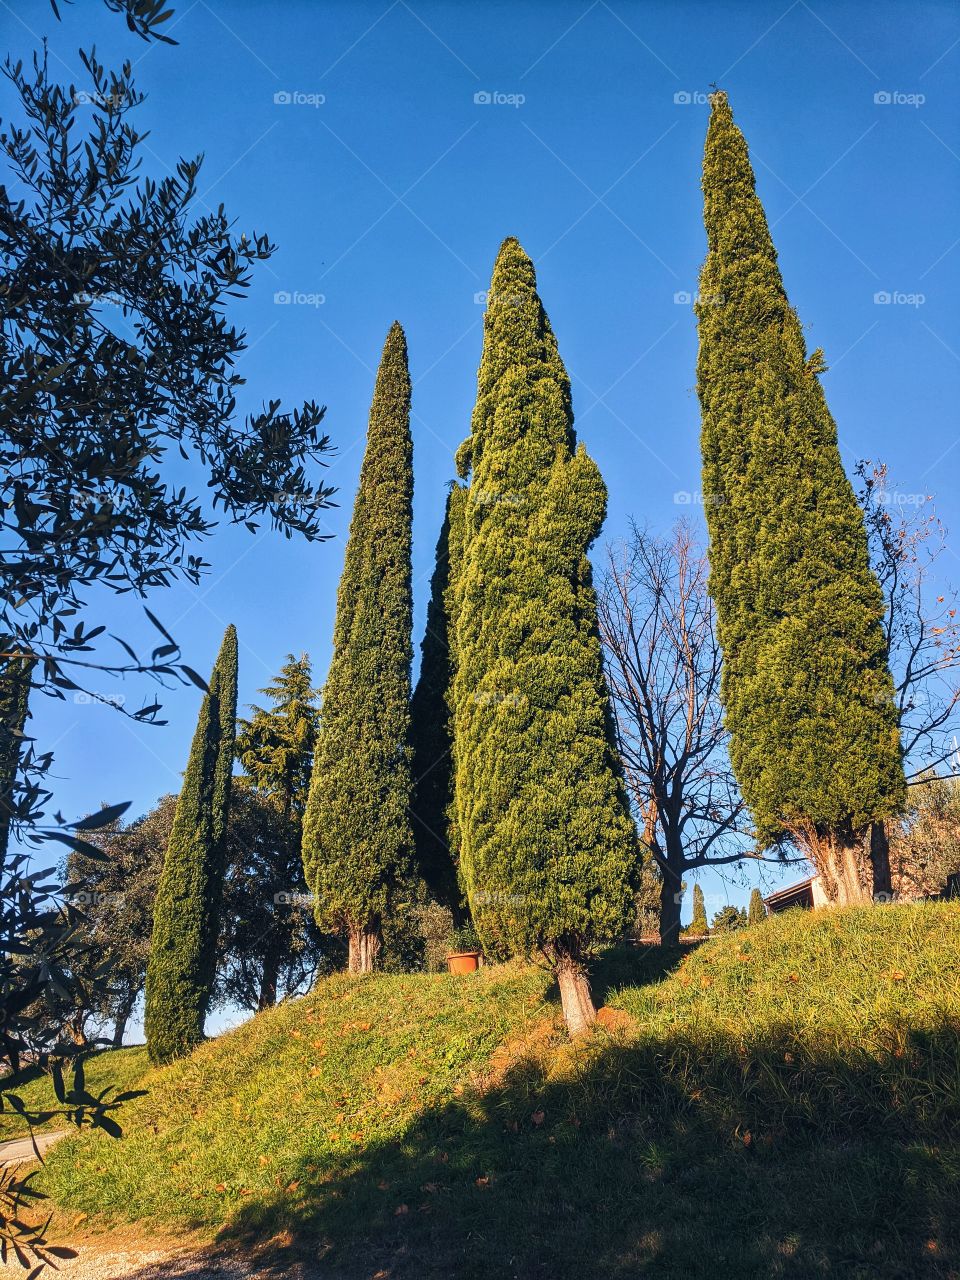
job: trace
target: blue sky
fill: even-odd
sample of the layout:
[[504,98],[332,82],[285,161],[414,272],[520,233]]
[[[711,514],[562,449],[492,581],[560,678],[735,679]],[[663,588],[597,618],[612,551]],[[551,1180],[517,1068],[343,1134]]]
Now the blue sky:
[[[824,380],[848,471],[859,457],[884,458],[902,495],[933,494],[949,528],[958,530],[960,346],[957,335],[960,181],[960,12],[954,4],[772,3],[576,3],[296,2],[173,0],[176,47],[143,44],[98,3],[66,5],[58,25],[46,0],[0,6],[7,50],[26,58],[46,32],[56,76],[85,87],[76,48],[94,43],[107,66],[130,57],[147,100],[137,117],[150,131],[145,169],[160,178],[183,156],[206,153],[199,189],[207,205],[223,203],[243,228],[268,231],[280,248],[234,317],[249,333],[244,409],[270,398],[323,401],[336,456],[326,478],[340,488],[327,543],[312,546],[223,528],[204,547],[214,570],[199,590],[179,586],[150,601],[194,667],[209,670],[227,621],[237,624],[241,648],[241,703],[252,701],[290,651],[309,651],[321,680],[329,659],[334,603],[376,364],[388,326],[396,318],[406,327],[414,385],[416,645],[422,628],[434,547],[454,451],[468,430],[481,342],[482,296],[500,240],[515,234],[530,253],[573,385],[577,430],[605,474],[611,497],[603,541],[621,536],[631,515],[663,531],[681,514],[700,520],[695,321],[690,303],[704,251],[699,182],[710,82],[725,88],[749,143],[791,301],[831,367]],[[103,802],[131,798],[135,814],[178,785],[199,700],[194,689],[166,695],[167,728],[138,727],[100,707],[38,702],[31,728],[45,746],[56,744],[56,799],[67,816]],[[105,610],[110,628],[145,646],[153,639],[136,606],[125,598]],[[706,875],[708,909],[749,894]],[[151,700],[150,687],[104,685],[134,704]],[[959,578],[958,541],[941,561],[945,580]]]

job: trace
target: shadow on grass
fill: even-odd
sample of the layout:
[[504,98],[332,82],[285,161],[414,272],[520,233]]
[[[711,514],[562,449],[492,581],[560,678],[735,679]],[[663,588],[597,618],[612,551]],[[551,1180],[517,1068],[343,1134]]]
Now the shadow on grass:
[[283,1190],[245,1206],[219,1241],[254,1251],[264,1270],[305,1262],[307,1274],[338,1280],[437,1280],[449,1277],[477,1280],[655,1276],[659,1280],[765,1277],[944,1278],[960,1275],[958,1027],[948,1026],[907,1039],[885,1059],[823,1051],[801,1055],[788,1028],[767,1032],[762,1041],[665,1039],[626,1043],[600,1032],[549,1070],[541,1061],[519,1061],[497,1087],[425,1113],[395,1141],[360,1150],[329,1165],[301,1165]]

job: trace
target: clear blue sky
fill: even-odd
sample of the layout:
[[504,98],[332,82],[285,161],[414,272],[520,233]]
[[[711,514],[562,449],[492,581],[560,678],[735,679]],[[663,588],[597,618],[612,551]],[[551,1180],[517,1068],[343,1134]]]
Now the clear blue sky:
[[[709,85],[724,87],[748,140],[791,300],[831,366],[824,382],[849,470],[861,456],[886,459],[904,495],[934,493],[945,522],[958,533],[960,342],[957,335],[960,181],[960,11],[954,3],[651,2],[370,3],[173,0],[175,48],[141,43],[99,3],[65,4],[59,25],[45,0],[0,5],[6,48],[24,58],[48,32],[54,72],[85,86],[76,47],[93,43],[108,66],[130,56],[147,99],[138,119],[151,130],[147,168],[162,177],[181,155],[206,154],[200,189],[207,204],[223,202],[242,227],[268,231],[280,248],[235,316],[249,332],[246,408],[269,396],[326,402],[340,507],[328,514],[333,541],[313,546],[224,529],[205,545],[214,572],[199,590],[181,586],[151,600],[194,667],[208,671],[228,620],[238,625],[241,648],[241,703],[253,700],[289,651],[309,651],[321,680],[329,659],[335,593],[362,450],[374,370],[388,326],[396,318],[406,327],[414,383],[416,644],[420,639],[435,541],[454,451],[468,430],[481,342],[482,293],[500,240],[515,234],[536,261],[541,291],[573,382],[577,430],[606,476],[611,498],[604,539],[621,536],[631,514],[660,530],[701,508],[675,499],[700,490],[695,316],[678,295],[692,295],[704,250],[699,184]],[[57,745],[56,802],[72,817],[103,801],[132,799],[135,814],[178,785],[200,695],[184,688],[164,698],[169,728],[136,727],[101,707],[39,702],[32,725],[44,746]],[[127,598],[107,610],[111,629],[146,645],[153,637]],[[711,911],[729,891],[709,874],[703,879]],[[103,686],[138,705],[151,688]],[[879,293],[923,296],[923,302],[874,303]],[[322,296],[324,301],[275,302],[277,293]],[[942,568],[956,580],[960,562],[951,549]]]

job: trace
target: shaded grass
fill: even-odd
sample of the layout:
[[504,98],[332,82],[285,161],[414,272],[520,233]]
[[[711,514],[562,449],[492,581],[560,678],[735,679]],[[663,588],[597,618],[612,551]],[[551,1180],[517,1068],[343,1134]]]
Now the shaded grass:
[[566,1044],[546,978],[536,970],[507,966],[468,977],[340,977],[145,1079],[151,1095],[129,1105],[120,1144],[91,1133],[56,1150],[45,1181],[59,1202],[92,1214],[219,1229],[221,1239],[249,1244],[273,1237],[332,1277],[438,1277],[725,1276],[949,1277],[960,1274],[960,906],[937,904],[785,916],[677,955],[614,953],[599,970],[596,984],[631,1020],[623,1030]]
[[[111,1097],[126,1090],[135,1088],[149,1067],[145,1045],[115,1050],[104,1050],[91,1054],[85,1061],[85,1085],[88,1092],[97,1097],[104,1095]],[[32,1067],[23,1072],[8,1084],[4,1081],[4,1091],[17,1095],[31,1113],[63,1109],[56,1099],[52,1077],[49,1073]],[[27,1136],[23,1121],[4,1098],[0,1112],[0,1141]],[[66,1128],[69,1123],[62,1115],[54,1115],[50,1120],[34,1126],[39,1131]]]

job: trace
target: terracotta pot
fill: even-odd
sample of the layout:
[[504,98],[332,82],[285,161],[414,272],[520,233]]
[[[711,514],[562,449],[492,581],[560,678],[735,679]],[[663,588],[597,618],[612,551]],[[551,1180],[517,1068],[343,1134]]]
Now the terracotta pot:
[[446,959],[448,970],[451,974],[465,974],[478,970],[481,952],[476,951],[469,951],[447,954]]

